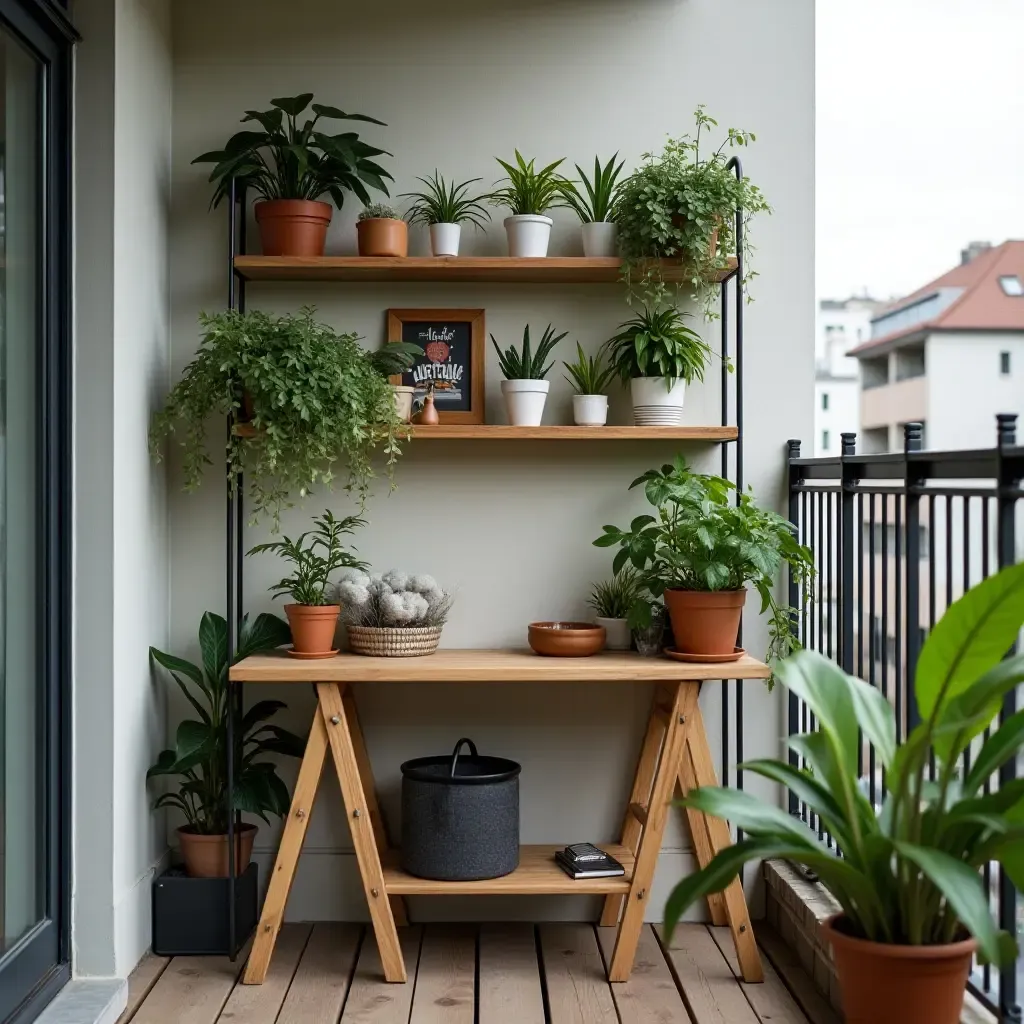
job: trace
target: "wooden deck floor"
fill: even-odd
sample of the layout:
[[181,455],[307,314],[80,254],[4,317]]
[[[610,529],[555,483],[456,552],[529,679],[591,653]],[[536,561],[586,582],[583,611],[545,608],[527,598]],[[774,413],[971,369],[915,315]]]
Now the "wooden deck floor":
[[146,958],[131,977],[128,1008],[118,1024],[340,1024],[676,1024],[827,1024],[808,1020],[767,960],[764,985],[744,985],[735,976],[736,965],[728,930],[695,925],[680,926],[670,948],[664,950],[652,927],[644,928],[631,981],[610,986],[605,979],[605,961],[610,957],[614,931],[586,924],[560,923],[539,925],[429,925],[404,929],[402,939],[410,981],[404,985],[388,985],[382,979],[375,941],[360,924],[285,925],[266,982],[258,987],[237,984],[241,962],[232,966],[225,958]]

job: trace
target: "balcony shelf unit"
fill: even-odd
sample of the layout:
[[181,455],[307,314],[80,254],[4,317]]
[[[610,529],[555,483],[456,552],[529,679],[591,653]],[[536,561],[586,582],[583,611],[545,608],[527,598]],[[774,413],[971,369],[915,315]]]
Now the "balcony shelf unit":
[[[435,426],[412,426],[410,435],[417,441],[468,440],[491,441],[564,441],[587,442],[630,441],[665,441],[717,443],[737,440],[738,428],[730,426],[701,426],[641,427],[625,425],[618,426],[588,427],[569,425],[551,425],[535,427],[513,426],[494,424],[442,424]],[[236,436],[255,437],[258,431],[249,424],[238,424],[233,428]]]

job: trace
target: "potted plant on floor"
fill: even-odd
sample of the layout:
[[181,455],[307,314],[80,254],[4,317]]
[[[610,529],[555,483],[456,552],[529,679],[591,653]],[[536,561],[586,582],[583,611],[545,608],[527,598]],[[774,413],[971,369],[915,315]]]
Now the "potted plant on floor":
[[606,647],[611,650],[629,650],[632,645],[631,628],[628,619],[634,603],[641,595],[643,587],[637,572],[631,565],[627,564],[609,580],[593,584],[588,604],[595,613],[595,624],[606,629]]
[[293,601],[284,606],[292,636],[292,647],[287,651],[291,656],[302,659],[316,659],[330,657],[338,653],[333,643],[340,608],[328,594],[332,574],[343,568],[366,569],[366,565],[346,549],[343,537],[354,534],[356,528],[366,524],[359,515],[336,519],[329,509],[314,520],[315,528],[293,539],[286,537],[254,546],[248,555],[270,552],[276,553],[293,565],[293,572],[270,587],[275,597],[288,595]]
[[198,352],[153,419],[150,434],[150,449],[157,462],[162,458],[164,441],[180,432],[186,490],[199,486],[209,461],[206,432],[211,416],[232,417],[237,422],[227,450],[230,477],[235,480],[245,473],[254,521],[269,513],[276,531],[281,510],[289,505],[291,494],[306,495],[318,484],[332,486],[334,465],[340,457],[347,462],[346,486],[364,502],[374,475],[372,459],[377,449],[382,448],[390,479],[401,451],[399,441],[402,429],[393,393],[353,333],[341,334],[314,319],[310,308],[280,318],[258,311],[228,311],[200,317],[203,333]]
[[618,180],[624,162],[615,163],[618,152],[605,165],[601,165],[599,158],[595,157],[593,179],[589,179],[578,163],[576,167],[584,192],[580,191],[576,182],[564,179],[561,184],[563,196],[566,202],[578,215],[582,224],[582,243],[585,257],[614,257],[618,255],[617,230],[613,218],[619,189]]
[[565,158],[558,160],[538,170],[533,159],[526,161],[516,149],[514,165],[498,158],[498,163],[506,170],[507,177],[496,183],[500,187],[486,198],[492,205],[509,208],[510,214],[504,221],[507,237],[510,257],[546,257],[553,220],[545,214],[551,209],[565,204],[563,193],[563,180],[556,171]]
[[671,306],[660,309],[645,308],[643,312],[620,325],[617,334],[608,340],[603,348],[616,375],[630,388],[636,426],[657,426],[676,425],[682,422],[686,385],[695,380],[703,381],[705,369],[713,353],[706,341],[686,323],[686,314]]
[[[736,644],[748,583],[761,597],[761,611],[769,613],[769,661],[784,657],[798,646],[791,609],[776,601],[775,590],[783,563],[789,566],[791,577],[804,584],[808,593],[814,574],[813,554],[796,540],[793,525],[783,517],[758,506],[749,493],[735,495],[735,485],[720,477],[691,472],[681,455],[673,463],[644,473],[629,488],[643,487],[646,500],[656,509],[656,515],[638,515],[625,531],[609,525],[594,543],[598,547],[619,547],[612,564],[616,575],[630,563],[638,572],[644,588],[657,599],[663,597],[670,620],[676,652],[686,661],[733,660],[740,656]],[[639,629],[649,624],[650,602],[637,600],[630,615],[631,626]]]
[[410,224],[428,225],[432,255],[436,257],[458,257],[462,223],[471,223],[476,229],[482,229],[491,216],[480,200],[485,197],[472,198],[469,194],[469,187],[481,179],[477,178],[460,183],[448,183],[436,170],[431,178],[416,178],[426,187],[424,192],[405,193],[401,197],[412,199],[413,203],[406,215]]
[[[788,738],[797,762],[758,759],[742,767],[784,786],[807,807],[839,845],[840,858],[788,812],[752,795],[718,787],[696,789],[685,799],[688,806],[730,821],[745,836],[675,888],[664,910],[669,935],[683,912],[699,898],[725,889],[745,862],[781,857],[812,869],[843,910],[824,925],[832,946],[848,1024],[959,1024],[965,988],[975,949],[988,964],[1011,965],[1017,957],[1016,941],[995,927],[980,870],[997,861],[1018,887],[1024,885],[1024,830],[1021,826],[1023,781],[997,782],[999,768],[1018,759],[1024,746],[1024,712],[995,723],[1004,696],[1024,681],[1024,655],[1004,659],[1024,625],[1024,564],[1017,564],[978,584],[950,607],[928,635],[920,653],[913,686],[922,721],[901,744],[892,705],[876,688],[847,674],[819,654],[801,651],[777,667],[777,678],[810,709],[815,731]],[[870,804],[858,773],[862,736],[871,743],[889,792],[880,808]]]
[[364,143],[354,131],[331,135],[316,128],[322,118],[361,121],[384,126],[384,122],[365,115],[347,113],[335,107],[312,103],[312,113],[300,125],[299,118],[310,105],[313,93],[271,100],[271,110],[247,111],[241,122],[257,121],[263,130],[239,132],[229,139],[223,150],[204,153],[191,162],[215,164],[209,180],[217,183],[212,203],[214,208],[229,195],[232,180],[239,188],[252,190],[261,200],[254,206],[265,256],[323,256],[327,230],[332,214],[331,206],[319,199],[328,194],[340,210],[347,192],[353,192],[365,205],[371,201],[367,186],[389,194],[384,180],[393,177],[372,159],[387,152]]
[[[392,378],[400,378],[403,373],[412,367],[423,354],[422,347],[412,342],[387,342],[379,349],[368,354],[367,358],[380,375],[390,382]],[[394,394],[397,413],[403,423],[412,422],[414,387],[400,384],[390,383],[391,390]]]
[[581,345],[577,341],[577,358],[574,363],[562,362],[566,370],[565,378],[573,387],[575,392],[572,399],[574,420],[575,425],[590,426],[602,426],[607,423],[608,407],[607,387],[616,374],[614,368],[605,366],[601,355],[587,357]]
[[535,352],[531,350],[529,324],[524,328],[523,345],[519,351],[513,345],[502,352],[492,333],[491,340],[498,357],[501,371],[505,379],[500,383],[509,423],[514,426],[540,426],[550,385],[546,377],[554,363],[545,364],[555,346],[566,336],[567,332],[557,335],[549,323]]
[[357,221],[358,254],[364,257],[406,257],[408,253],[408,226],[392,206],[384,203],[374,203],[367,206],[359,213]]

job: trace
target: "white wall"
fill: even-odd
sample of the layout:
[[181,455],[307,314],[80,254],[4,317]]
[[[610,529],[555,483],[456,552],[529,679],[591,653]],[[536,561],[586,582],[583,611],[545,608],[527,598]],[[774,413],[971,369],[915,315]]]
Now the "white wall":
[[[208,213],[209,188],[190,158],[223,143],[246,108],[263,109],[271,97],[313,90],[320,101],[377,116],[390,125],[363,133],[396,154],[390,164],[402,192],[436,167],[447,175],[495,180],[494,155],[509,156],[515,147],[544,161],[564,155],[583,163],[618,150],[628,164],[690,126],[690,110],[703,101],[722,124],[754,129],[759,141],[744,154],[745,166],[773,203],[776,215],[756,223],[757,301],[747,308],[746,478],[766,502],[782,507],[783,442],[811,433],[813,386],[813,6],[810,0],[739,0],[725,8],[715,0],[652,0],[628,5],[570,0],[505,4],[451,0],[426,6],[403,0],[387,10],[309,0],[284,5],[268,0],[176,0],[173,6],[175,49],[173,191],[171,239],[172,363],[177,373],[195,351],[197,313],[225,305],[225,215]],[[441,443],[410,450],[400,467],[398,492],[375,494],[359,549],[374,565],[432,572],[459,597],[443,642],[450,647],[522,644],[531,619],[584,615],[588,584],[609,572],[608,556],[589,545],[603,523],[625,521],[638,505],[625,489],[634,475],[673,454],[672,446]],[[540,843],[612,838],[618,830],[650,693],[632,686],[363,688],[358,694],[386,813],[395,820],[401,760],[448,749],[459,735],[472,735],[483,749],[522,760],[523,841]],[[618,287],[367,286],[252,286],[249,306],[282,311],[315,302],[323,319],[380,343],[388,306],[483,306],[488,329],[507,345],[529,320],[536,328],[552,322],[576,338],[592,351],[628,313]],[[202,609],[223,610],[223,482],[215,468],[196,495],[171,491],[171,638],[175,651],[190,652]],[[288,911],[291,918],[362,917],[349,841],[335,786],[325,781]],[[781,698],[756,683],[746,687],[746,754],[777,753],[783,729]],[[413,908],[417,916],[581,916],[581,901],[491,904],[435,900]],[[667,840],[653,912],[672,881],[691,866],[688,838],[676,824]],[[280,568],[267,558],[247,562],[247,608],[252,612],[272,608],[266,588]],[[717,373],[687,395],[690,422],[718,422]],[[326,505],[343,512],[351,507],[341,495],[317,495],[285,517],[285,531],[300,531]],[[327,251],[353,252],[355,204],[334,218]],[[305,731],[313,707],[308,688],[284,688],[290,725]],[[552,253],[579,253],[578,228],[564,212],[556,217]],[[499,219],[486,235],[467,234],[468,253],[498,254],[505,246]],[[554,373],[548,419],[568,416],[568,387]],[[718,686],[709,686],[704,700],[713,742],[719,741]],[[497,368],[490,358],[486,380],[490,417],[500,419]],[[276,832],[263,827],[256,845],[264,873],[276,844]],[[752,651],[763,652],[765,632],[750,614],[745,638]],[[718,450],[691,448],[697,466],[718,469]],[[247,531],[247,546],[265,537],[264,527]]]

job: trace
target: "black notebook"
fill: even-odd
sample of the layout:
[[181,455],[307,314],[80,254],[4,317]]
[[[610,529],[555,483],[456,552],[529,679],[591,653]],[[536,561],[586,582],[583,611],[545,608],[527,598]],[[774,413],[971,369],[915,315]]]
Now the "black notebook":
[[577,844],[555,853],[555,860],[567,875],[575,879],[579,879],[622,876],[625,872],[621,863],[606,853],[589,844]]

